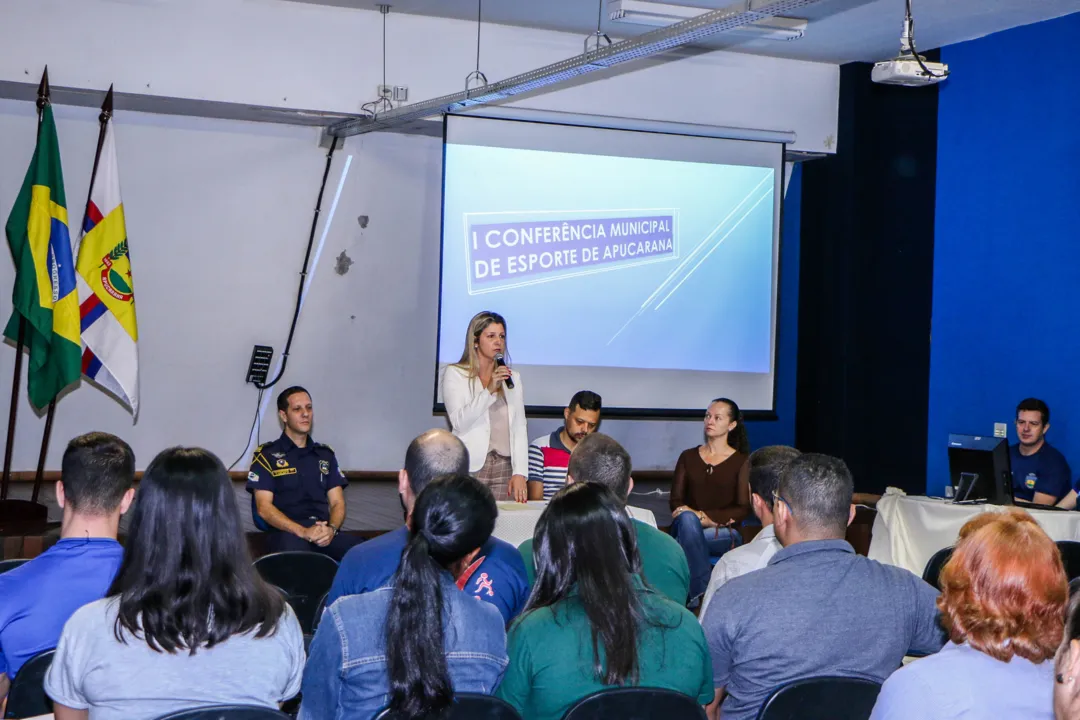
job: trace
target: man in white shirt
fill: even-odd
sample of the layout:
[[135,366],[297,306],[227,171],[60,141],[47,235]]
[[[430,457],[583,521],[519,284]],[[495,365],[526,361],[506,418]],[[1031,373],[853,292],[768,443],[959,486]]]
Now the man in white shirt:
[[775,534],[773,523],[773,494],[778,488],[781,475],[789,463],[801,454],[797,449],[787,446],[776,445],[759,448],[749,457],[751,500],[753,510],[763,527],[751,542],[731,550],[724,554],[714,567],[701,605],[699,619],[705,618],[706,609],[717,589],[731,579],[765,567],[774,554],[782,548]]

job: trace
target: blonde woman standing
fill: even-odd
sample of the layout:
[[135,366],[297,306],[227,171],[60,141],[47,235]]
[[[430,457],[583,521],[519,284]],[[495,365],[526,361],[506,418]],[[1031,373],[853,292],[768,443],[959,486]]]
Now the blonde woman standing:
[[527,500],[526,480],[528,469],[528,439],[520,374],[506,366],[497,365],[495,357],[502,355],[509,364],[505,319],[497,313],[484,311],[474,316],[469,323],[461,360],[445,368],[442,378],[442,394],[453,434],[460,438],[468,450],[470,459],[470,472],[491,489],[497,500],[512,499],[522,503]]

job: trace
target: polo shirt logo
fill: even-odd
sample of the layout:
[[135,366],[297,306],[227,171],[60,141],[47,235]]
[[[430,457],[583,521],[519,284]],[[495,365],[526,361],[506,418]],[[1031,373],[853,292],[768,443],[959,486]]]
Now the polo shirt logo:
[[475,584],[475,590],[476,594],[480,594],[484,592],[490,597],[494,597],[493,584],[487,573],[481,573]]
[[1025,479],[1025,487],[1029,489],[1034,489],[1036,485],[1037,479],[1037,473],[1028,473]]

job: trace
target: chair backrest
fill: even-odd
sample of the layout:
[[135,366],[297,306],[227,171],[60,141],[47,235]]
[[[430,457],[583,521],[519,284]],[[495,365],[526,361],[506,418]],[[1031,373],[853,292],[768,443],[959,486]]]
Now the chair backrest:
[[[521,717],[512,706],[497,697],[470,693],[460,693],[455,696],[453,705],[449,713],[443,716],[442,720],[521,720]],[[395,715],[391,714],[390,709],[385,709],[376,716],[376,720],[395,720]]]
[[46,521],[48,516],[48,506],[41,503],[28,500],[8,498],[0,500],[0,525],[5,525],[9,523],[38,523]]
[[27,562],[27,559],[8,559],[4,560],[0,560],[0,575],[8,571],[16,568]]
[[327,606],[328,592],[326,592],[318,600],[315,607],[312,625],[312,634],[317,629],[320,623],[323,613]]
[[563,720],[607,720],[611,718],[620,718],[624,720],[648,720],[654,718],[662,718],[666,720],[705,720],[706,716],[702,708],[695,699],[671,690],[645,687],[631,687],[604,690],[586,697],[574,704],[563,717]]
[[922,579],[940,591],[940,575],[941,571],[950,559],[954,549],[953,547],[947,547],[936,552],[928,562],[923,572]]
[[257,530],[264,532],[270,532],[273,528],[258,514],[256,501],[254,493],[252,493],[251,500],[251,511],[253,523]]
[[157,720],[291,720],[289,715],[274,709],[257,706],[235,705],[218,705],[186,710],[162,716]]
[[34,656],[21,666],[9,689],[4,718],[26,718],[53,713],[52,703],[46,694],[44,688],[44,679],[53,658],[55,650],[47,650]]
[[1060,552],[1066,574],[1070,581],[1080,578],[1080,542],[1063,540],[1055,542]]
[[763,705],[757,716],[757,720],[869,720],[882,685],[872,680],[841,677],[814,677],[796,681],[783,686],[774,691]]
[[317,611],[321,612],[320,600],[325,603],[325,594],[329,591],[338,567],[337,562],[322,554],[304,551],[288,551],[263,556],[254,562],[254,567],[264,580],[282,590],[298,619],[304,633],[311,633],[316,623]]
[[1076,578],[1069,582],[1069,596],[1071,600],[1077,593],[1080,592],[1080,578]]

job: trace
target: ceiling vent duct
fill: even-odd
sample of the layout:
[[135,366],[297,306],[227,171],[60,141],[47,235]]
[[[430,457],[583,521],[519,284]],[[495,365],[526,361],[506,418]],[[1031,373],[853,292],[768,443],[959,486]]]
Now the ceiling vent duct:
[[698,41],[715,34],[736,29],[746,25],[816,4],[822,0],[759,0],[760,4],[747,3],[711,11],[666,27],[484,86],[393,109],[373,116],[346,120],[330,126],[327,131],[332,136],[343,137],[383,130],[390,130],[417,120],[480,105],[502,101],[517,95],[549,87],[590,73],[659,54]]

